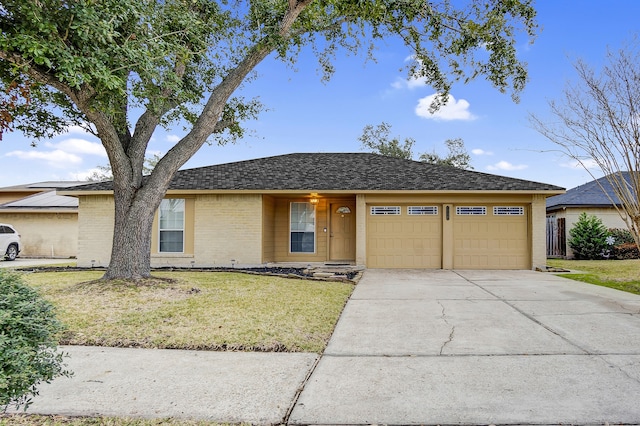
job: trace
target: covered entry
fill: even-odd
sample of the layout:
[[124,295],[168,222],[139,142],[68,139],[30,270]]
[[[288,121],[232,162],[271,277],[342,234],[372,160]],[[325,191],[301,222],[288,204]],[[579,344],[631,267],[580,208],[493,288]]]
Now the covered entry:
[[528,205],[500,205],[480,203],[468,204],[435,204],[414,203],[410,204],[367,204],[367,267],[372,268],[426,268],[481,269],[531,269]]

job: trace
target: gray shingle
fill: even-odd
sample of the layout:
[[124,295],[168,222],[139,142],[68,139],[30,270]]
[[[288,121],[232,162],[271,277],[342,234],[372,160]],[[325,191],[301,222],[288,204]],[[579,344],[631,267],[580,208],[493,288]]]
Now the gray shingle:
[[[557,191],[565,189],[553,185],[459,169],[453,167],[428,164],[421,162],[390,157],[369,153],[296,153],[183,170],[179,171],[171,182],[170,189],[177,190],[288,190],[317,191],[329,190],[362,191],[375,190],[386,191],[477,190]],[[112,190],[112,182],[101,182],[68,189],[72,190]]]
[[[547,198],[547,211],[552,211],[560,209],[564,207],[583,207],[612,206],[612,201],[607,197],[606,193],[610,194],[614,202],[619,204],[619,200],[606,177],[604,177],[591,181],[569,190],[564,194],[554,196]],[[622,172],[622,177],[629,183],[629,172]]]

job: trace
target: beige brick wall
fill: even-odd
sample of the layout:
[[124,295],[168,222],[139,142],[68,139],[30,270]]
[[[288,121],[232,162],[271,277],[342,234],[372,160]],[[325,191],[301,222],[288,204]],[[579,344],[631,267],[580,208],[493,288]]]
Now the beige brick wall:
[[233,259],[237,265],[258,265],[262,263],[262,228],[263,224],[262,203],[262,196],[258,194],[246,195],[201,195],[196,197],[195,206],[194,266],[230,266]]
[[262,262],[265,263],[274,261],[275,257],[275,228],[276,224],[275,217],[275,199],[270,196],[263,196],[263,245]]
[[[262,261],[262,195],[200,195],[195,198],[194,229],[194,254],[153,254],[151,260],[152,266],[202,267],[209,266],[230,266],[232,258],[238,265],[259,265]],[[78,265],[83,267],[96,266],[107,266],[110,258],[113,234],[114,212],[113,196],[81,196],[80,201],[80,212],[78,216],[79,235],[78,240]]]
[[114,213],[114,202],[112,196],[100,195],[95,196],[79,196],[78,228],[78,266],[82,267],[101,266],[107,266],[110,259],[113,235]]
[[43,257],[66,258],[76,257],[78,253],[78,213],[74,211],[67,213],[0,213],[0,223],[7,223],[13,225],[21,236],[21,257]]

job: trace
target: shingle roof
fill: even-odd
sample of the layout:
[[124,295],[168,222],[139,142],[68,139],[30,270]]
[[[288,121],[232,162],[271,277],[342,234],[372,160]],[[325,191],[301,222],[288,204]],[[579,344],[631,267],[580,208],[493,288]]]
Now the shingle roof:
[[0,205],[0,210],[5,209],[33,209],[62,208],[77,209],[79,204],[76,197],[56,195],[56,191],[48,191],[33,195],[14,201]]
[[36,192],[43,191],[48,189],[65,188],[80,185],[86,184],[86,181],[47,181],[43,182],[38,182],[26,184],[23,184],[5,187],[0,187],[0,192]]
[[[422,191],[439,190],[476,190],[561,191],[565,189],[553,185],[471,171],[368,153],[297,153],[209,166],[178,171],[170,185],[170,190],[291,190],[314,191],[332,190],[361,191],[377,190],[384,191],[418,190]],[[112,182],[101,182],[67,189],[67,191],[88,190],[112,190]]]
[[[612,202],[619,203],[619,200],[606,177],[602,177],[569,190],[564,194],[549,197],[546,201],[547,211],[552,211],[560,209],[564,207],[582,207],[613,206]],[[629,183],[629,172],[622,172],[622,177]],[[612,197],[611,201],[607,196],[607,192]]]

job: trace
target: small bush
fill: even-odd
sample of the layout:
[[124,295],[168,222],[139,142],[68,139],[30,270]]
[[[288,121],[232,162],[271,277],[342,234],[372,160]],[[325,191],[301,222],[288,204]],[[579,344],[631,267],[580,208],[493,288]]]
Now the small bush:
[[602,259],[606,250],[611,246],[607,243],[608,231],[603,224],[601,219],[593,215],[588,215],[583,212],[574,226],[569,232],[570,236],[568,243],[572,249],[576,259]]
[[618,260],[632,259],[636,259],[640,258],[640,252],[637,245],[633,243],[625,243],[614,246],[611,251],[611,258]]
[[614,245],[618,245],[630,243],[635,243],[632,233],[628,229],[614,228],[610,228],[608,231],[610,235],[614,238]]
[[55,318],[53,306],[45,300],[33,289],[25,285],[19,275],[0,270],[0,412],[5,411],[12,404],[18,409],[23,406],[26,411],[32,397],[38,394],[36,387],[40,382],[49,382],[54,378],[60,376],[71,376],[70,372],[63,369],[63,353],[57,352],[58,335],[63,331],[63,325]]

